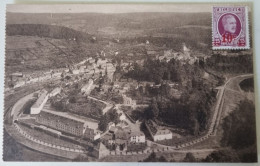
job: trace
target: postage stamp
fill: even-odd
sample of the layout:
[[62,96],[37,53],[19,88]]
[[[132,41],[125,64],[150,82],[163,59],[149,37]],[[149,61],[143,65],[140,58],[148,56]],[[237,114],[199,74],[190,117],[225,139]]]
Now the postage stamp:
[[242,7],[213,7],[212,20],[212,41],[213,49],[249,49],[249,40],[248,19],[248,11],[246,6]]

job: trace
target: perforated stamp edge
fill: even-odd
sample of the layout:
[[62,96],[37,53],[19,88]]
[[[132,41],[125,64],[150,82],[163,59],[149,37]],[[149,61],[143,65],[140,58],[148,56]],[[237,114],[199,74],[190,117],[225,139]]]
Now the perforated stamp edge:
[[[212,6],[212,16],[211,14],[212,18],[211,17],[212,25],[212,50],[241,50],[250,49],[250,36],[249,25],[250,21],[248,15],[248,6],[232,6],[235,7],[245,7],[245,11],[246,27],[245,25],[246,29],[245,31],[246,33],[246,45],[244,47],[232,46],[220,46],[216,47],[213,45],[214,39],[214,11],[213,12],[214,7],[226,7],[224,6]],[[226,6],[229,7],[233,7],[231,6]]]

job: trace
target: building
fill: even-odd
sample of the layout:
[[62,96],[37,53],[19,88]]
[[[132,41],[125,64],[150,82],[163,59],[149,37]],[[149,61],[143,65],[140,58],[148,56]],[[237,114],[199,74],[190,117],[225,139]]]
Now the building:
[[29,113],[34,114],[39,114],[41,111],[43,107],[47,101],[49,96],[47,91],[44,89],[39,92],[37,101],[32,105],[30,110],[31,112]]
[[125,129],[119,128],[118,129],[115,133],[115,144],[118,145],[118,147],[117,145],[118,150],[126,150],[128,141],[128,136],[127,131],[123,130]]
[[110,134],[111,133],[115,133],[117,131],[117,127],[115,126],[111,126],[109,129]]
[[115,123],[113,122],[109,122],[108,125],[108,129],[112,128],[110,127],[115,127]]
[[163,140],[172,139],[173,135],[172,137],[172,132],[169,130],[165,128],[159,126],[158,127],[156,123],[150,120],[145,122],[146,127],[148,130],[154,141],[159,141]]
[[48,111],[44,110],[45,111],[41,111],[39,115],[36,118],[36,122],[42,125],[61,131],[61,132],[77,136],[83,136],[84,133],[87,127],[87,126],[83,121],[79,121],[65,117],[60,115],[54,114]]
[[61,88],[59,87],[56,88],[50,92],[49,97],[53,97],[60,93],[61,92]]
[[92,141],[96,140],[100,138],[100,132],[98,131],[87,127],[84,133],[84,138],[85,138]]
[[12,73],[11,76],[16,77],[23,77],[23,73],[19,72],[15,73]]
[[139,131],[130,131],[129,136],[129,142],[134,143],[145,143],[145,135]]
[[89,94],[92,86],[94,82],[92,79],[89,79],[88,83],[81,88],[81,92],[86,93],[84,94]]
[[109,133],[105,134],[102,138],[103,143],[106,145],[111,145],[115,143],[114,137],[113,134]]
[[85,72],[86,66],[80,66],[79,68],[79,72],[82,73],[84,73]]
[[136,104],[136,100],[131,99],[133,98],[127,97],[127,96],[123,94],[122,96],[123,98],[123,104],[128,105],[135,106]]
[[153,140],[155,141],[159,141],[163,140],[172,139],[172,134],[170,130],[166,129],[158,129],[157,131],[153,136]]
[[124,121],[122,120],[126,120],[126,118],[125,114],[121,113],[119,116],[119,120]]

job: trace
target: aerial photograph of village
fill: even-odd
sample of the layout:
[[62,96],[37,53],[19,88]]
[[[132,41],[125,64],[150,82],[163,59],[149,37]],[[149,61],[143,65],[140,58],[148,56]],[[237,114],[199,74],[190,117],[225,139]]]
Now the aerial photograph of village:
[[253,68],[253,49],[239,50],[212,50],[212,6],[208,4],[193,4],[188,7],[182,4],[152,5],[117,4],[79,5],[7,5],[6,22],[5,84],[4,93],[4,128],[3,161],[68,161],[91,162],[257,162],[255,108]]

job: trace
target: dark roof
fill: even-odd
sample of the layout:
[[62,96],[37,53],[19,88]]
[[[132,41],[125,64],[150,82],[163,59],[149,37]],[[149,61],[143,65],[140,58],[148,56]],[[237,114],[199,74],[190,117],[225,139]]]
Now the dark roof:
[[171,133],[171,131],[167,129],[161,128],[163,129],[158,129],[155,135],[162,135]]
[[113,139],[113,135],[109,133],[108,133],[104,135],[103,138],[105,140],[112,140]]
[[130,134],[131,138],[133,136],[144,136],[144,134],[142,132],[138,131],[131,131]]
[[49,120],[50,121],[55,121],[59,123],[60,123],[76,128],[83,128],[84,124],[83,122],[78,121],[64,117],[50,113],[49,112],[41,111],[39,115],[38,113],[38,117],[44,117],[44,118]]
[[115,132],[115,139],[120,139],[127,140],[128,139],[127,132],[120,128]]

